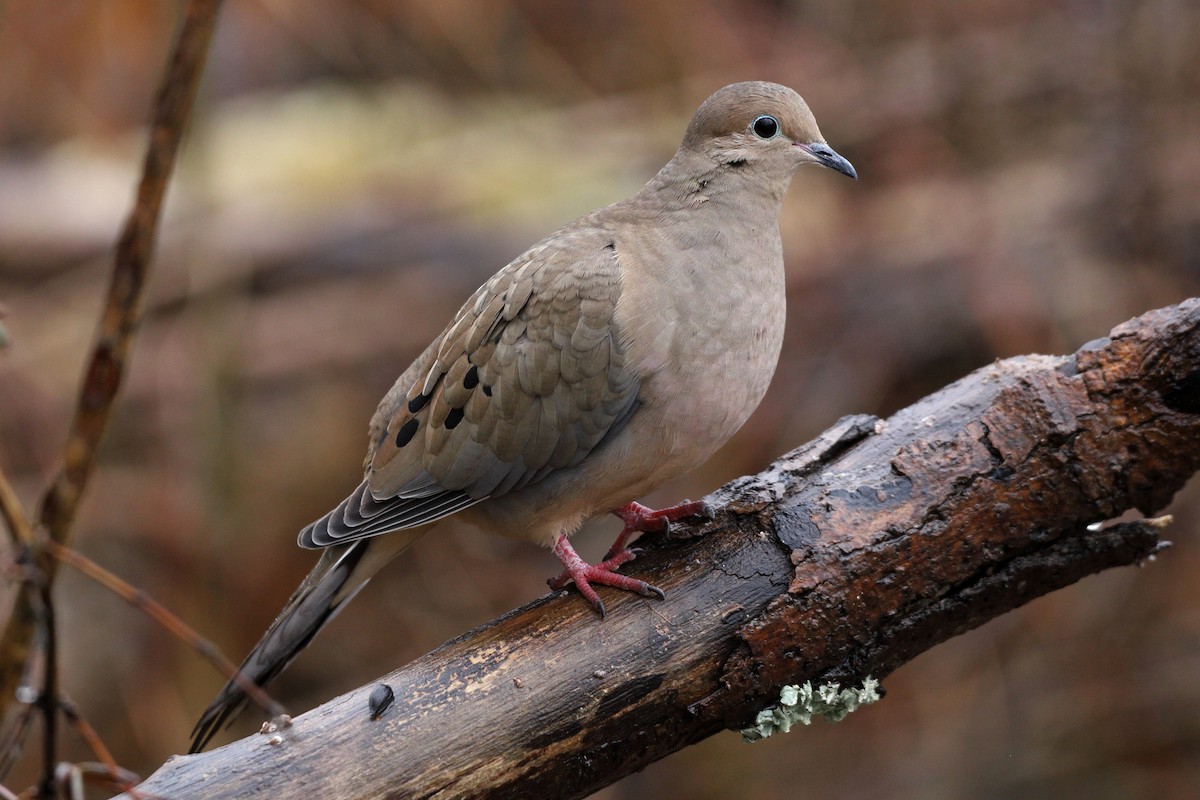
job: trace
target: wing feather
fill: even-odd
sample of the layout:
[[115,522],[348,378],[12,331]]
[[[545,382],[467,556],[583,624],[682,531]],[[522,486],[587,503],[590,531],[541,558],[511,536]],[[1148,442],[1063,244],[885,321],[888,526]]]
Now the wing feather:
[[538,244],[496,274],[465,304],[443,334],[403,373],[373,418],[365,481],[341,505],[300,533],[302,546],[323,547],[431,522],[482,501],[543,480],[555,470],[575,467],[626,423],[637,406],[638,377],[628,368],[614,316],[621,289],[620,265],[610,235],[599,229],[577,229]]

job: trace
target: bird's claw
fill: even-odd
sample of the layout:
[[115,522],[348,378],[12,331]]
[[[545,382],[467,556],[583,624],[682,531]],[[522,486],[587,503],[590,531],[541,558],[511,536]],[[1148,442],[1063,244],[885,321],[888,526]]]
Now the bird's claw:
[[572,582],[603,618],[607,612],[592,584],[604,585],[635,592],[641,596],[666,599],[662,590],[644,581],[614,572],[618,567],[634,558],[636,554],[634,550],[623,548],[615,555],[598,564],[588,564],[575,552],[564,535],[559,537],[553,549],[566,568],[558,577],[548,580],[548,585],[553,589],[560,589]]
[[665,600],[665,593],[659,588],[653,585],[643,582],[643,588],[641,592],[643,596],[650,597],[655,597],[660,600]]
[[608,550],[600,564],[606,564],[616,561],[614,569],[624,563],[634,560],[637,556],[643,552],[643,548],[629,547],[625,547],[619,550],[616,549],[616,542],[614,546]]

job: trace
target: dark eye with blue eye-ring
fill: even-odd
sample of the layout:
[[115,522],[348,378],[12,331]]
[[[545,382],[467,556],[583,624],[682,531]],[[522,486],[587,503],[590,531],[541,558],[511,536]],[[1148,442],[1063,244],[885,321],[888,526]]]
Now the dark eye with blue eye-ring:
[[751,127],[754,133],[761,138],[768,139],[773,137],[779,133],[779,123],[774,117],[767,115],[761,115],[753,121]]

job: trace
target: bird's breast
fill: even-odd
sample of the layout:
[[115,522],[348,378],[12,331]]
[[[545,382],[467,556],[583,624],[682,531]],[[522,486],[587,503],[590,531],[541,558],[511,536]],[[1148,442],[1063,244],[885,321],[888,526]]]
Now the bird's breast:
[[657,428],[664,458],[677,457],[692,466],[710,455],[737,431],[761,401],[775,370],[781,346],[785,321],[785,288],[781,250],[776,229],[764,236],[728,249],[718,238],[709,249],[695,247],[659,261],[674,267],[629,278],[636,284],[632,297],[623,291],[619,312],[627,315],[630,363],[642,376],[640,398]]

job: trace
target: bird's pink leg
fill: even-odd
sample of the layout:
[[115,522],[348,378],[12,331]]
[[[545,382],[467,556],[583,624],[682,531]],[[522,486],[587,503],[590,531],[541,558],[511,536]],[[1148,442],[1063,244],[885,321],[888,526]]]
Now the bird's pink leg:
[[[580,593],[594,606],[603,618],[605,614],[605,606],[590,584],[595,583],[636,592],[644,596],[665,599],[661,590],[643,581],[611,571],[619,564],[608,566],[614,559],[595,565],[589,564],[580,557],[571,545],[566,535],[562,534],[558,538],[553,549],[555,554],[564,565],[565,571],[559,578],[548,581],[552,588],[560,588],[565,583],[564,578],[574,582]],[[631,554],[619,562],[622,563],[632,558]]]
[[595,565],[587,564],[574,550],[564,536],[560,536],[553,550],[566,567],[559,576],[547,582],[552,589],[560,589],[573,581],[582,594],[604,615],[604,606],[588,582],[632,590],[644,595],[663,597],[661,590],[644,582],[613,573],[617,568],[636,557],[636,551],[627,547],[630,537],[639,532],[664,532],[669,529],[670,523],[688,517],[712,518],[713,510],[707,503],[686,501],[675,506],[656,510],[635,502],[611,511],[623,521],[623,528],[602,562]]

